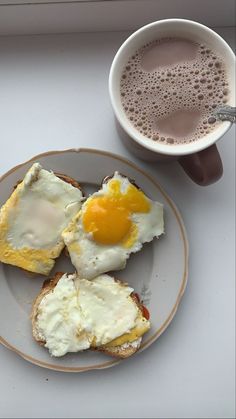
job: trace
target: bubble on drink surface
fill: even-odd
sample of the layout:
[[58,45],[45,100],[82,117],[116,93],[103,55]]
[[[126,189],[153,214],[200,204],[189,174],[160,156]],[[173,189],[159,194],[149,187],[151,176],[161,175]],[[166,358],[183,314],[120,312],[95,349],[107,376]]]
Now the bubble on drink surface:
[[215,124],[216,120],[217,119],[213,117],[209,117],[208,119],[208,123],[211,124]]

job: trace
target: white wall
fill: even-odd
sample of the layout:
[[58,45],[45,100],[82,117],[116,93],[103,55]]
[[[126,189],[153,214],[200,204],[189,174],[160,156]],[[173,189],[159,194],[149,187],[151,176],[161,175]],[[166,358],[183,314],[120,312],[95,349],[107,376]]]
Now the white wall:
[[109,31],[132,30],[152,21],[165,18],[175,17],[193,19],[212,27],[217,26],[235,26],[236,21],[235,14],[235,0],[108,0],[104,1],[96,0],[26,0],[0,0],[0,35],[50,33],[82,32],[93,31]]

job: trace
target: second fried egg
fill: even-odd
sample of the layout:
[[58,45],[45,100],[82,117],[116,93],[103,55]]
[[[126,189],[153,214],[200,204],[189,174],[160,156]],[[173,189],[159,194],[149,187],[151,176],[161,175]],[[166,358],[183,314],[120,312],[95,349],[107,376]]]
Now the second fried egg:
[[150,242],[153,238],[161,235],[164,231],[163,210],[163,205],[157,202],[151,200],[139,189],[129,181],[129,179],[116,172],[107,182],[104,182],[100,190],[89,197],[68,227],[63,231],[62,235],[69,252],[72,262],[80,276],[87,279],[91,279],[103,273],[124,268],[131,253],[135,253],[141,249],[143,243]]

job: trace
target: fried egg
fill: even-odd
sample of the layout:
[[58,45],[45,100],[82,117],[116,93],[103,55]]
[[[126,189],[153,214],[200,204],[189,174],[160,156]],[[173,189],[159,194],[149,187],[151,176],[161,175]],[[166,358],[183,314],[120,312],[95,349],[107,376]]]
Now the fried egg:
[[72,262],[80,276],[87,279],[91,279],[103,273],[124,268],[127,260],[131,254],[139,251],[144,243],[149,242],[155,237],[159,237],[164,232],[163,209],[163,205],[150,199],[127,178],[116,172],[108,181],[103,183],[102,188],[88,198],[67,228],[63,231],[62,235],[69,252]]
[[131,296],[133,289],[127,285],[118,281],[107,275],[102,275],[92,280],[81,279],[75,274],[64,274],[59,280],[54,288],[43,297],[38,307],[34,333],[37,339],[45,343],[51,355],[58,357],[62,356],[69,352],[75,352],[106,345],[107,348],[134,342],[141,338],[143,334],[149,330],[150,326],[150,322],[144,316],[140,307]]
[[26,174],[22,182],[19,184],[10,197],[0,210],[0,261],[9,264],[15,265],[29,271],[47,275],[51,270],[64,245],[61,233],[69,223],[81,207],[82,196],[82,192],[78,189],[60,179],[51,172],[43,169],[39,163],[35,163]]

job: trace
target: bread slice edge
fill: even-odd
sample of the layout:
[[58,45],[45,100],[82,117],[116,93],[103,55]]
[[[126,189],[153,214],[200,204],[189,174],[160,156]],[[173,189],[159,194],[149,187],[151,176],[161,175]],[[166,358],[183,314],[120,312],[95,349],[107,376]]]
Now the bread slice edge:
[[[38,344],[45,347],[46,341],[42,340],[39,334],[37,326],[37,322],[38,310],[40,304],[43,298],[54,289],[60,279],[65,273],[61,272],[57,272],[53,278],[44,281],[42,289],[33,302],[31,314],[32,330],[33,337]],[[142,337],[141,337],[132,342],[128,342],[118,346],[113,347],[104,345],[94,348],[91,347],[90,350],[95,351],[101,352],[113,357],[124,359],[129,357],[138,351],[141,345]],[[134,294],[132,297],[139,308],[141,308],[141,305]],[[115,279],[119,283],[126,285],[125,283],[119,280]]]

